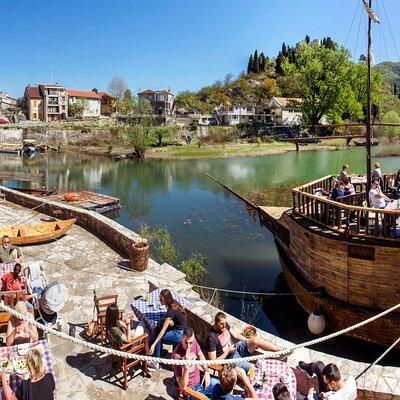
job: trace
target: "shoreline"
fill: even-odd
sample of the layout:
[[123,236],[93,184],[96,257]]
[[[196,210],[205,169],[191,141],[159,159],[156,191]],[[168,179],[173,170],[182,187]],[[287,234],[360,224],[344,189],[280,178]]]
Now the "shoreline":
[[[195,145],[152,147],[147,151],[145,159],[149,160],[160,161],[164,160],[173,161],[199,160],[220,159],[251,157],[260,157],[287,153],[296,151],[295,144],[286,142],[272,142],[259,145],[251,143],[231,143],[212,145],[203,145],[199,147]],[[111,152],[105,147],[95,146],[66,145],[63,150],[67,153],[78,153],[96,156],[106,156],[112,158],[127,154],[134,149],[130,148],[118,147]],[[343,144],[326,144],[316,143],[301,147],[300,152],[305,151],[327,151],[342,150],[348,148]]]

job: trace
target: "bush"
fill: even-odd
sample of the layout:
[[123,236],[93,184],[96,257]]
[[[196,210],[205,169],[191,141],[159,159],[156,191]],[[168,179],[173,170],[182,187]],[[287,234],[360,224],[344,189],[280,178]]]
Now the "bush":
[[[390,143],[400,139],[400,126],[382,126],[380,127],[379,128],[379,135],[387,138]],[[384,116],[382,120],[383,123],[385,123],[400,124],[400,115],[395,111],[388,111]]]
[[207,136],[202,138],[203,143],[215,144],[231,142],[237,139],[239,136],[237,129],[234,127],[211,126],[210,126],[208,129]]
[[195,285],[199,285],[203,284],[205,276],[207,273],[206,265],[207,267],[207,260],[203,255],[196,253],[192,253],[187,259],[182,261],[179,265],[179,269],[186,274],[186,278],[191,284]]

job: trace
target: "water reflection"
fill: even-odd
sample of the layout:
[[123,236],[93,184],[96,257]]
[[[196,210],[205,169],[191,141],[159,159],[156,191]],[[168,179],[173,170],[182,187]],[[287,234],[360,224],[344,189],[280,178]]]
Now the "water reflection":
[[[71,190],[87,189],[119,197],[123,206],[119,212],[110,216],[123,225],[135,230],[141,221],[166,226],[185,256],[192,252],[200,252],[209,259],[207,285],[237,290],[272,291],[281,269],[272,235],[249,215],[244,204],[207,177],[205,171],[259,204],[274,205],[291,205],[291,187],[327,174],[339,172],[341,164],[346,160],[350,165],[351,172],[362,172],[365,158],[362,148],[336,152],[309,152],[281,154],[267,157],[188,161],[127,161],[115,162],[107,158],[93,157],[80,154],[68,155],[38,155],[32,159],[9,155],[0,155],[0,168],[14,171],[43,172],[45,176],[43,184],[46,188],[67,188]],[[257,325],[269,331],[282,333],[279,325],[269,313],[259,312],[256,321]],[[398,169],[398,158],[380,159],[384,171]],[[240,317],[240,302],[227,299],[226,310]],[[34,188],[41,185],[31,183],[6,182],[11,186]]]

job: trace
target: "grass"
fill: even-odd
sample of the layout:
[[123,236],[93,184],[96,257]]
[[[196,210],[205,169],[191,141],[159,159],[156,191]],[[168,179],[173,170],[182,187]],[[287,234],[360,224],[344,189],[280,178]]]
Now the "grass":
[[381,157],[400,156],[400,140],[390,142],[383,140],[381,140],[379,146],[378,144],[377,148],[373,149],[373,155],[379,157]]
[[[169,146],[158,148],[150,148],[146,154],[148,158],[167,159],[180,159],[223,158],[254,156],[260,156],[281,153],[295,150],[295,144],[286,142],[273,142],[271,143],[231,143],[221,144],[203,145],[200,147],[196,144],[184,145],[180,147],[174,146]],[[338,139],[315,144],[310,144],[307,146],[301,146],[301,151],[306,150],[329,149],[335,149],[339,147],[344,147],[346,141]]]

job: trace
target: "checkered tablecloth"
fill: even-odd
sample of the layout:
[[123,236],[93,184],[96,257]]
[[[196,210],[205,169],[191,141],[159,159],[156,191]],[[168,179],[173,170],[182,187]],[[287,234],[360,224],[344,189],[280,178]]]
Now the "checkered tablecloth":
[[[41,340],[34,343],[30,343],[30,348],[39,347],[42,352],[44,361],[45,373],[52,373],[55,379],[52,357],[46,340]],[[18,354],[18,348],[21,346],[25,346],[28,344],[23,344],[25,345],[20,345],[8,347],[0,347],[0,360],[9,359],[21,360],[26,358],[26,356],[22,356]],[[15,392],[17,388],[22,384],[23,377],[14,372],[10,374],[10,385],[11,389]],[[0,399],[4,399],[4,395],[2,390],[0,390]]]
[[253,385],[257,384],[261,386],[264,374],[265,374],[267,382],[267,386],[256,389],[259,399],[274,400],[272,389],[275,384],[282,383],[286,385],[289,391],[292,400],[296,400],[296,377],[289,365],[277,360],[260,360],[255,367],[255,374],[251,381]]
[[[143,320],[151,331],[155,330],[158,325],[164,318],[166,314],[166,307],[161,305],[159,299],[161,289],[157,288],[149,294],[149,301],[143,298],[141,298],[132,302],[132,308],[134,313],[139,320]],[[171,291],[173,298],[179,302],[183,307],[186,307],[186,300],[181,296],[172,291]]]

